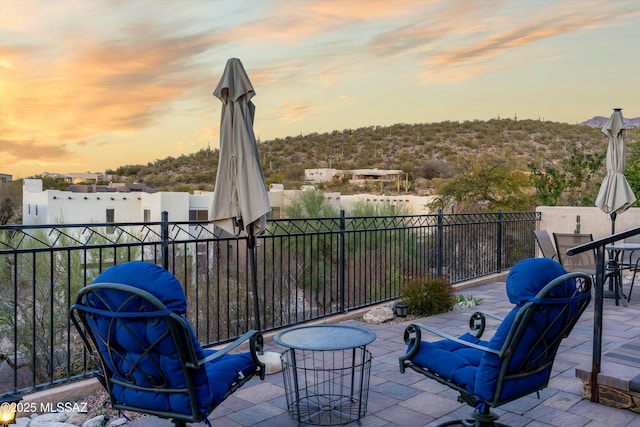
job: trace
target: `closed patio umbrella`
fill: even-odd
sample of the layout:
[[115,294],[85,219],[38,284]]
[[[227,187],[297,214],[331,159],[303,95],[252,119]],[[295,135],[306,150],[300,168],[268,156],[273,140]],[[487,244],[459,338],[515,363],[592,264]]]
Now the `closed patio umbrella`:
[[254,310],[256,329],[260,331],[260,319],[257,286],[256,245],[255,237],[266,230],[266,216],[271,210],[258,153],[253,127],[255,107],[251,100],[256,93],[240,60],[232,57],[227,62],[224,72],[213,94],[222,101],[222,107],[220,131],[220,154],[210,219],[216,225],[236,236],[247,235],[254,299]]
[[624,171],[626,163],[626,149],[624,137],[624,123],[621,109],[616,108],[608,121],[602,129],[602,132],[608,136],[609,140],[606,158],[606,165],[607,173],[600,188],[595,204],[604,212],[610,215],[612,222],[612,234],[615,233],[615,222],[617,214],[621,213],[628,209],[636,200],[636,198],[624,175]]

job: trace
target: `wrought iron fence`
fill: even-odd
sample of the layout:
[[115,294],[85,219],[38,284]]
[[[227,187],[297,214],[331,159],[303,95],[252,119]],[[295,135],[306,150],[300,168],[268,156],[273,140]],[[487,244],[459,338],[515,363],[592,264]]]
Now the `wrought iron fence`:
[[[173,273],[184,286],[188,304],[187,315],[202,345],[215,345],[233,340],[255,324],[249,255],[245,237],[228,236],[208,222],[169,222],[166,213],[160,222],[138,223],[19,225],[0,226],[0,395],[12,391],[26,392],[87,376],[95,367],[85,353],[69,322],[68,311],[79,289],[91,283],[97,275],[109,266],[132,260],[142,260],[159,264]],[[272,330],[396,299],[404,283],[412,277],[444,277],[455,283],[503,271],[522,259],[534,255],[533,231],[540,216],[534,212],[506,213],[452,214],[382,217],[346,217],[342,211],[340,218],[271,219],[266,233],[258,237],[256,281],[262,330]]]

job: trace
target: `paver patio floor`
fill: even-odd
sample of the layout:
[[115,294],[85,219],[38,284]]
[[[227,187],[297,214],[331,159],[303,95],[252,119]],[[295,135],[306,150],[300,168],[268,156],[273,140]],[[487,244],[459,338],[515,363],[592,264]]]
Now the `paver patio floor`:
[[[366,348],[373,354],[367,412],[358,424],[365,427],[408,427],[431,426],[447,420],[469,416],[472,409],[457,401],[457,393],[410,370],[403,374],[399,373],[398,357],[404,353],[403,333],[408,324],[415,321],[430,325],[456,336],[467,331],[468,317],[475,309],[504,315],[512,308],[506,297],[504,283],[498,282],[465,289],[459,293],[482,299],[481,306],[393,324],[369,324],[360,320],[348,320],[343,323],[370,329],[378,338]],[[495,409],[500,416],[500,421],[514,426],[543,427],[584,427],[640,427],[640,414],[624,409],[616,409],[582,398],[582,381],[576,377],[576,367],[591,367],[594,316],[593,301],[569,337],[564,340],[554,365],[554,373],[548,388],[542,391],[539,398],[534,394]],[[298,425],[288,414],[282,373],[268,374],[264,382],[254,378],[214,410],[208,419],[214,427],[289,427]],[[640,302],[632,299],[628,307],[615,307],[613,299],[604,299],[603,353],[640,336]],[[171,426],[169,421],[151,417],[129,422],[129,427]],[[266,340],[266,350],[280,353],[286,350],[270,340]],[[494,327],[484,333],[486,338],[498,324],[490,324]],[[603,370],[617,369],[605,366],[607,361],[603,359]],[[426,335],[423,339],[435,339]],[[347,426],[358,425],[355,421]],[[205,424],[191,424],[195,427]]]

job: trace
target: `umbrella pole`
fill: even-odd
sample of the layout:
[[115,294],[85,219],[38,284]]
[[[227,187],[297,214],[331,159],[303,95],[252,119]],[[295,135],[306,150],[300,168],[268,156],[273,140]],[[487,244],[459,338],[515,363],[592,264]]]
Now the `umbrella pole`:
[[260,314],[259,307],[257,276],[256,244],[256,238],[253,231],[253,227],[249,227],[249,231],[247,241],[249,252],[249,256],[250,266],[252,278],[253,304],[255,320],[255,329],[259,331],[261,330]]
[[612,212],[610,213],[611,223],[611,234],[615,234],[615,223],[617,215],[617,212]]

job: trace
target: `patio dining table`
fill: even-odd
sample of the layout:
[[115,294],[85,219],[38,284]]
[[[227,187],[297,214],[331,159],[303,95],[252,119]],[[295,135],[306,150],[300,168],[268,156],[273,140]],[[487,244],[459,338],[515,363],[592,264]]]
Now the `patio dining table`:
[[610,288],[614,290],[617,305],[618,298],[622,302],[623,306],[627,307],[628,300],[622,290],[621,270],[625,269],[623,264],[625,251],[626,252],[640,251],[640,243],[632,242],[616,242],[611,244],[606,245],[605,248],[610,254],[607,268],[613,269],[613,274],[609,275],[610,284]]

